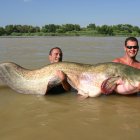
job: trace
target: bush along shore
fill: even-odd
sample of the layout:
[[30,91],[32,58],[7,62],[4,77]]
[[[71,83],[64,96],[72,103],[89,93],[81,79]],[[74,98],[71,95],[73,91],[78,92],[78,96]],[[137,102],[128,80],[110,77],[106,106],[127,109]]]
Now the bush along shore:
[[140,27],[136,26],[133,26],[129,24],[126,24],[110,25],[111,26],[107,25],[98,26],[95,24],[89,24],[88,26],[84,27],[80,27],[80,25],[76,24],[68,24],[60,25],[50,24],[41,27],[37,26],[25,25],[8,25],[4,27],[0,27],[0,36],[5,36],[3,37],[10,36],[138,36],[139,38],[140,34]]

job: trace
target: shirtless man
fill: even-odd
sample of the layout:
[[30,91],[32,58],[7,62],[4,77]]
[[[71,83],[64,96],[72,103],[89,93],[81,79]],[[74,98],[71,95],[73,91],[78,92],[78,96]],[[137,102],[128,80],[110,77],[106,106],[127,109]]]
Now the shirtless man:
[[[68,91],[72,88],[71,87],[70,85],[67,81],[67,76],[61,71],[57,71],[56,74],[61,80],[61,85],[56,86],[49,90],[49,93],[58,93]],[[55,47],[51,49],[49,53],[49,59],[50,63],[54,63],[61,62],[63,57],[63,55],[62,51],[59,47]]]
[[137,59],[136,61],[136,56],[139,50],[138,40],[134,37],[130,37],[126,38],[124,47],[125,55],[122,57],[114,59],[113,62],[115,62],[125,64],[136,68],[140,69],[140,63]]

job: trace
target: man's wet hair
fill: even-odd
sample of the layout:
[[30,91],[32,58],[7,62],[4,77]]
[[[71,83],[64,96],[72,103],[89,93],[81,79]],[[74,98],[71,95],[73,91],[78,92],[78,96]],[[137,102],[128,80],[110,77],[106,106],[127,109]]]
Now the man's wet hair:
[[55,47],[51,48],[51,50],[49,51],[49,55],[51,55],[53,50],[55,49],[59,49],[62,55],[62,51],[61,48],[57,47]]
[[127,38],[126,38],[125,42],[125,46],[127,46],[127,42],[130,41],[135,41],[137,43],[137,47],[138,45],[139,47],[137,38],[133,37],[129,37]]

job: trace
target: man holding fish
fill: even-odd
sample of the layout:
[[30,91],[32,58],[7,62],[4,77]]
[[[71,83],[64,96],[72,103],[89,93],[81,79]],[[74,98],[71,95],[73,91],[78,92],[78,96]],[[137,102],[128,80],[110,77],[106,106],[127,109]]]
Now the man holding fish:
[[136,68],[140,69],[140,63],[136,58],[137,54],[139,50],[138,40],[134,37],[129,37],[127,38],[126,38],[124,46],[125,55],[122,57],[114,59],[113,62],[115,62],[125,64]]
[[125,56],[117,59],[118,61],[102,63],[92,65],[90,64],[85,64],[73,62],[61,62],[53,63],[39,69],[33,70],[26,69],[17,64],[12,62],[4,63],[0,63],[0,80],[2,85],[6,85],[16,91],[20,93],[29,94],[36,94],[45,95],[48,90],[52,87],[62,83],[59,77],[56,73],[60,71],[67,76],[68,81],[73,88],[77,90],[79,95],[81,95],[85,98],[90,97],[96,97],[102,94],[109,94],[114,91],[119,94],[127,95],[129,94],[133,94],[140,91],[140,63],[135,59],[139,49],[138,42],[136,38],[131,37],[125,40]]

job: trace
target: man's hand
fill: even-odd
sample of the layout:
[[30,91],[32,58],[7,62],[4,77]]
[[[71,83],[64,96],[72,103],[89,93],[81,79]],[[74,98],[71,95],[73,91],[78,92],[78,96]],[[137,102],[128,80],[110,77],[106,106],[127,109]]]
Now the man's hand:
[[57,72],[56,70],[56,76],[57,76],[61,79],[61,83],[63,87],[66,91],[69,91],[71,88],[70,84],[67,82],[67,75],[62,71],[58,70]]
[[56,70],[56,75],[61,79],[61,83],[62,82],[67,80],[67,77],[65,73],[59,70],[57,72]]

